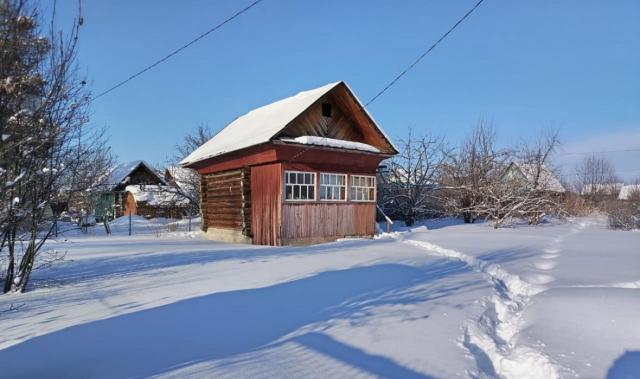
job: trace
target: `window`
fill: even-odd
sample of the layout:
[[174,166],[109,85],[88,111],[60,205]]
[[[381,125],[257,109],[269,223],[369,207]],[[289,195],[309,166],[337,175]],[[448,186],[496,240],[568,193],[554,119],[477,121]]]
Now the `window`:
[[285,199],[292,201],[311,201],[315,200],[315,173],[307,172],[285,171]]
[[342,174],[334,174],[320,173],[320,200],[331,201],[331,200],[338,201],[346,201],[346,175]]
[[328,118],[332,117],[332,107],[330,103],[323,103],[322,106],[322,116],[324,117],[328,117]]
[[375,188],[376,184],[374,176],[365,176],[352,175],[350,178],[350,200],[355,201],[375,201]]

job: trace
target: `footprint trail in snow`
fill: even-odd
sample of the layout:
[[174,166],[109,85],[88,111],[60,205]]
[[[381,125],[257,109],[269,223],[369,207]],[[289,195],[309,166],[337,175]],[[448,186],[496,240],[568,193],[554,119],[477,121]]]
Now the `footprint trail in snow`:
[[[517,336],[522,327],[524,312],[532,297],[548,289],[542,286],[555,280],[553,276],[541,273],[533,275],[528,281],[508,272],[498,265],[485,262],[467,254],[423,241],[414,240],[398,235],[397,238],[402,242],[420,248],[430,254],[462,261],[485,276],[494,288],[494,294],[483,299],[484,311],[478,319],[467,321],[461,343],[476,359],[480,372],[471,374],[477,377],[534,378],[558,378],[564,373],[569,373],[567,369],[562,367],[543,352],[531,346],[517,345]],[[582,230],[586,225],[581,224],[565,235],[555,238],[549,247],[544,250],[543,260],[535,262],[534,266],[539,270],[545,271],[553,269],[557,264],[555,260],[561,251],[560,246],[567,237]]]

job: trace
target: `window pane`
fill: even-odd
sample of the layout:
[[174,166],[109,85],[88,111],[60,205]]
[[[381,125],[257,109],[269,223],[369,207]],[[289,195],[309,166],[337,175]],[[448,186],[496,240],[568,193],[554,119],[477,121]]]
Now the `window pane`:
[[340,198],[341,200],[345,200],[346,199],[345,192],[345,187],[341,187],[340,190]]
[[368,200],[373,200],[375,198],[374,194],[374,190],[375,189],[371,188],[369,190],[369,196]]
[[303,199],[303,200],[308,198],[307,195],[307,188],[309,187],[303,186],[301,188],[301,199]]
[[304,183],[304,181],[303,174],[301,173],[297,173],[296,183],[297,182],[299,184]]
[[292,197],[292,187],[290,186],[286,186],[286,190],[284,191],[286,191],[285,198],[287,199],[291,199]]
[[299,186],[295,185],[297,186],[293,186],[293,199],[297,199],[296,200],[300,198],[300,191]]
[[312,186],[308,188],[309,198],[310,199],[314,199],[315,197],[314,190],[315,192],[315,187],[312,187]]

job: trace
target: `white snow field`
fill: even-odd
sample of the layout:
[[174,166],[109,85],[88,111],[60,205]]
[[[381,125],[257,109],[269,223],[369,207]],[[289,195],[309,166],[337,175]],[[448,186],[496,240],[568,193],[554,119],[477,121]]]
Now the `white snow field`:
[[355,239],[304,247],[263,247],[217,243],[202,239],[199,233],[168,232],[161,225],[134,218],[134,234],[129,237],[126,218],[113,223],[114,236],[104,236],[99,226],[87,236],[75,232],[47,244],[48,248],[67,252],[66,260],[35,272],[30,293],[0,295],[0,377],[5,378],[74,378],[191,377],[234,378],[288,377],[349,378],[353,377],[420,378],[640,378],[640,233],[606,230],[603,219],[584,218],[535,226],[518,225],[496,230],[486,223],[466,225],[450,220],[430,222],[423,226],[380,235],[374,240]]

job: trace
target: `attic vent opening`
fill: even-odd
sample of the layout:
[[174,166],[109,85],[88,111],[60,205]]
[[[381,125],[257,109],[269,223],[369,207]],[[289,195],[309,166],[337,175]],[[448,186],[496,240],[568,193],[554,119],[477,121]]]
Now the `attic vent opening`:
[[322,116],[324,117],[328,117],[328,118],[332,117],[332,107],[330,103],[322,103]]

